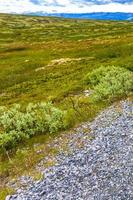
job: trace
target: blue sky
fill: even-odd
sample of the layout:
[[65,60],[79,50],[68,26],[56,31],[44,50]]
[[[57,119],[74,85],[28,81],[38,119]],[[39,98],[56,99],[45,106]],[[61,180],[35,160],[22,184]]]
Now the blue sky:
[[133,0],[0,0],[0,12],[3,13],[21,13],[36,12],[55,13],[82,13],[101,12],[118,12],[133,13]]

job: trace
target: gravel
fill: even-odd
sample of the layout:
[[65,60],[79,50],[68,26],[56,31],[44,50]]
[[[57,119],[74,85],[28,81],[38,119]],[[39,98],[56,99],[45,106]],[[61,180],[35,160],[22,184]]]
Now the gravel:
[[[61,152],[57,157],[58,163],[52,167],[43,170],[44,177],[41,181],[31,182],[31,183],[29,188],[25,190],[19,189],[15,195],[9,196],[6,198],[9,200],[133,200],[133,104],[128,101],[122,101],[118,106],[114,105],[100,114],[92,123],[84,123],[81,127],[77,128],[77,134],[74,135],[74,137],[83,137],[84,144],[83,148],[76,148],[74,143],[75,139],[72,140],[69,145],[73,150],[70,154],[66,155]],[[86,139],[82,134],[84,128],[88,129],[88,133],[94,136],[93,140]]]

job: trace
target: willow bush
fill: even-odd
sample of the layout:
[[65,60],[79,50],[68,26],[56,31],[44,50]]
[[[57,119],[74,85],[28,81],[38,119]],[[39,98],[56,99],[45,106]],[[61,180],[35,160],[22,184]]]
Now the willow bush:
[[120,96],[127,95],[129,94],[129,92],[133,91],[133,72],[132,72],[127,69],[120,67],[111,66],[105,67],[101,67],[87,74],[86,78],[85,76],[85,81],[88,86],[92,89],[93,89],[93,99],[98,100],[102,100],[102,99],[106,100],[107,99],[111,100]]
[[64,119],[65,113],[59,109],[54,107],[51,103],[36,103],[38,104],[29,103],[27,107],[24,109],[18,104],[13,105],[10,109],[4,106],[0,107],[0,149],[4,148],[9,149],[13,147],[18,143],[36,134],[45,133],[49,132],[50,133],[56,132],[64,128]]

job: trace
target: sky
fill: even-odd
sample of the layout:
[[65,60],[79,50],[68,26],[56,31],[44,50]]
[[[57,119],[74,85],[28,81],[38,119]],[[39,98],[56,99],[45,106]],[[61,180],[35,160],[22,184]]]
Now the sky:
[[133,13],[133,0],[0,0],[0,13],[14,13],[21,14],[35,12],[54,13],[83,13],[102,12],[116,12]]

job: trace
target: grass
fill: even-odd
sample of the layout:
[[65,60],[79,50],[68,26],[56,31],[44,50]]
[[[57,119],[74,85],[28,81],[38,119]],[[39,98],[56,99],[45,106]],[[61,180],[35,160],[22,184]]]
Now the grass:
[[[45,102],[52,101],[54,105],[68,112],[67,119],[70,123],[68,128],[87,120],[92,120],[99,111],[110,105],[110,101],[100,101],[96,103],[84,95],[84,91],[87,87],[84,83],[84,79],[85,75],[102,66],[104,67],[109,66],[124,67],[133,72],[133,26],[132,22],[120,21],[105,21],[68,19],[64,19],[48,17],[36,17],[0,14],[0,100],[0,105],[5,105],[10,107],[13,103],[19,103],[25,106],[30,102],[47,101]],[[1,182],[9,178],[15,177],[29,171],[29,169],[34,168],[35,164],[51,150],[43,150],[41,155],[36,153],[33,147],[37,143],[40,150],[43,147],[48,143],[54,139],[54,135],[40,135],[42,136],[37,136],[19,146],[10,155],[12,163],[6,157],[0,156],[0,178]],[[5,186],[1,186],[3,193],[3,197],[6,192]],[[29,163],[29,154],[32,159]],[[56,149],[52,150],[55,154]],[[59,61],[64,59],[64,62]],[[119,101],[119,98],[114,99]]]

